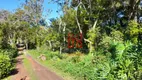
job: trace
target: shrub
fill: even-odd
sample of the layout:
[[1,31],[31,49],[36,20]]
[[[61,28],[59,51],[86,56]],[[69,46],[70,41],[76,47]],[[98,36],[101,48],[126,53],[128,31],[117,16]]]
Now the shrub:
[[126,39],[132,40],[131,41],[135,44],[137,44],[138,40],[137,41],[138,35],[140,31],[138,28],[138,23],[135,21],[133,20],[129,22],[125,32],[126,34]]
[[17,57],[18,56],[17,52],[18,54],[17,50],[13,49],[7,49],[3,50],[0,50],[0,51],[4,53],[4,55],[8,55],[10,58],[11,59]]
[[14,69],[14,65],[15,64],[11,63],[11,60],[8,55],[0,55],[0,79],[6,77],[9,73],[10,75],[10,72]]
[[122,32],[115,30],[111,32],[111,36],[113,40],[119,41],[123,41],[123,38],[124,36]]
[[5,77],[9,75],[8,74],[12,73],[11,72],[14,68],[15,63],[14,62],[14,57],[18,56],[17,55],[17,51],[13,49],[9,49],[11,50],[0,50],[0,79]]

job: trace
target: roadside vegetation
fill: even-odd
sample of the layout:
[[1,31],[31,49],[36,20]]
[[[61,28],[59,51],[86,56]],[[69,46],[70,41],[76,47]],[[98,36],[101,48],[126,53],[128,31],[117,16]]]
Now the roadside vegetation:
[[6,50],[0,50],[0,79],[4,79],[2,78],[6,77],[11,74],[12,71],[14,70],[16,61],[15,58],[17,55],[17,51],[13,49],[10,49]]
[[[78,52],[77,52],[69,54],[65,53],[63,54],[59,54],[59,52],[55,52],[49,51],[45,49],[33,50],[28,51],[34,58],[44,65],[45,62],[47,66],[53,65],[50,67],[53,67],[57,69],[59,69],[59,71],[63,71],[64,73],[68,73],[76,79],[79,80],[94,80],[98,79],[100,80],[105,79],[109,80],[118,79],[122,79],[127,80],[129,77],[133,79],[137,79],[140,80],[142,77],[141,78],[142,70],[141,72],[142,67],[140,66],[141,62],[141,56],[138,57],[138,55],[141,55],[141,52],[136,53],[134,49],[132,49],[136,47],[135,46],[128,42],[124,44],[126,45],[125,46],[121,43],[112,43],[111,46],[115,46],[116,47],[112,47],[113,51],[105,54],[100,51],[96,52],[95,52],[92,54],[86,54],[88,55]],[[42,61],[42,60],[38,58],[41,54],[43,54],[45,55],[47,59],[46,61]],[[127,74],[129,75],[127,78]],[[137,60],[138,58],[140,61]],[[114,54],[113,55],[113,56],[110,55]],[[135,66],[138,65],[137,67]],[[137,56],[137,59],[136,58]]]
[[[0,49],[3,51],[0,51],[0,78],[4,77],[8,75],[14,67],[13,60],[16,53],[11,50],[9,52],[9,48],[16,49],[16,44],[21,43],[25,44],[25,49],[29,50],[29,53],[36,58],[43,54],[46,58],[45,62],[47,61],[49,64],[65,73],[67,73],[73,76],[77,79],[82,80],[142,80],[142,1],[140,0],[79,0],[51,0],[51,2],[58,5],[60,9],[56,13],[61,13],[60,17],[50,19],[50,24],[46,23],[46,19],[43,15],[44,8],[43,4],[44,0],[25,0],[22,6],[13,12],[5,10],[0,10]],[[69,40],[69,33],[73,34],[72,38],[73,39]],[[74,47],[73,45],[69,47],[68,46],[69,43],[74,43]],[[79,35],[77,35],[81,33],[83,35],[81,40]],[[78,45],[82,45],[82,48],[77,47]]]

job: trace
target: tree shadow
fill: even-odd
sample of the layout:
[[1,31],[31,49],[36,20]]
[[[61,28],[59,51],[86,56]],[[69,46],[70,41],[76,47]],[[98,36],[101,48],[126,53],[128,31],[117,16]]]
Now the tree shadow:
[[89,49],[88,48],[84,49],[84,48],[79,49],[71,48],[72,49],[68,48],[65,48],[61,50],[63,51],[61,52],[70,54],[78,51],[79,51],[85,54],[88,54],[89,53]]
[[13,69],[10,74],[9,76],[15,75],[18,74],[19,70],[18,72],[18,69]]
[[[17,65],[24,63],[22,62],[24,58],[19,58],[17,59],[16,59],[14,63]],[[18,68],[16,68],[12,70],[9,76],[18,74],[19,71]],[[23,54],[18,54],[18,56],[19,56]]]

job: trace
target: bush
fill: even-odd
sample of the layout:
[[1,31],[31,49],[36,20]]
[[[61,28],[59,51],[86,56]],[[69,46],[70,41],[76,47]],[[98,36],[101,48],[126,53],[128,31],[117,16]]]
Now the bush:
[[14,69],[14,65],[15,64],[11,63],[11,60],[8,55],[0,55],[0,79],[6,77],[9,73],[10,75],[10,72]]
[[12,73],[11,72],[14,68],[15,63],[14,62],[14,57],[18,56],[17,55],[17,51],[13,49],[9,50],[0,50],[0,79],[5,77],[9,75],[8,74]]
[[18,54],[17,50],[13,49],[6,49],[4,50],[0,50],[1,53],[2,51],[4,55],[8,55],[10,58],[11,59],[12,59],[18,56],[17,52]]

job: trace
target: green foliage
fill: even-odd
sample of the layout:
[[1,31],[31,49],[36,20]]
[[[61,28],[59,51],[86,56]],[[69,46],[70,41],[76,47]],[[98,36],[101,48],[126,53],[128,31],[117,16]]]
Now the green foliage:
[[0,78],[6,77],[10,72],[10,71],[14,69],[13,65],[11,63],[10,58],[6,55],[0,55]]
[[97,32],[99,32],[99,29],[98,28],[94,30],[92,29],[90,29],[87,34],[88,38],[91,42],[95,43],[95,39],[96,39],[98,35]]
[[100,36],[100,31],[99,33],[100,29],[99,27],[94,28],[96,29],[92,28],[89,30],[88,29],[87,35],[89,42],[89,46],[88,47],[90,48],[90,52],[94,51],[97,47],[98,43],[98,40]]
[[[131,44],[133,43],[127,42],[123,43],[119,42],[114,42],[111,44],[110,51],[110,52],[112,55],[110,63],[109,61],[111,69],[108,75],[108,79],[121,79],[125,80],[132,79],[139,79],[141,78],[140,74],[141,76],[141,71],[139,74],[139,70],[141,68],[135,65],[138,65],[140,66],[142,64],[137,63],[137,60],[142,60],[136,56],[138,56],[138,53],[133,49],[134,45]],[[133,74],[134,73],[136,74]]]
[[138,39],[137,41],[139,31],[138,27],[138,23],[135,21],[130,21],[128,24],[126,31],[126,36],[129,36],[126,38],[129,38],[132,42],[136,44],[138,41]]
[[110,42],[111,40],[112,42],[112,38],[108,36],[104,35],[102,38],[102,40],[99,44],[99,46],[103,49],[108,50]]
[[14,57],[16,57],[16,53],[17,55],[16,51],[11,49],[12,50],[0,50],[0,79],[4,78],[4,77],[8,76],[15,67],[14,68],[15,62],[14,61]]
[[[76,52],[76,54],[72,55],[62,54],[58,54],[58,52],[53,52],[44,50],[40,50],[40,52],[37,52],[35,49],[35,52],[39,53],[43,53],[46,55],[47,59],[47,61],[49,61],[53,64],[50,64],[54,66],[58,69],[61,70],[66,73],[70,73],[73,76],[82,80],[114,80],[121,79],[119,80],[137,79],[141,79],[142,71],[141,73],[142,66],[141,62],[142,60],[140,54],[141,56],[141,52],[139,50],[137,53],[136,47],[138,47],[134,45],[129,41],[125,42],[112,40],[113,41],[109,41],[108,48],[107,47],[108,52],[105,54],[111,54],[109,55],[104,55],[104,53],[103,51],[97,52],[94,53],[94,55],[90,54],[86,55],[81,55],[80,52]],[[29,52],[32,53],[34,52]]]
[[113,40],[119,41],[123,41],[124,34],[122,32],[115,30],[111,32],[111,36]]

